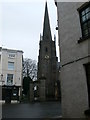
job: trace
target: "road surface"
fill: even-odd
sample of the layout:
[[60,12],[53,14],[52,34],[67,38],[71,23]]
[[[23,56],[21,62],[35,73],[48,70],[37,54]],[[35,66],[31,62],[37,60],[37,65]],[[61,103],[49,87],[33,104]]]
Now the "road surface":
[[5,104],[2,105],[2,118],[56,118],[61,116],[61,106],[60,102],[40,102],[42,103],[38,102],[34,102],[36,103],[25,103],[27,104],[21,103]]

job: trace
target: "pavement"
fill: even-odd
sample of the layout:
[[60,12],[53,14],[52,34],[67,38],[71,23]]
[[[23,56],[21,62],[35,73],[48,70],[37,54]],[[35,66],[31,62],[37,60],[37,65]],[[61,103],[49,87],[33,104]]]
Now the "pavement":
[[[11,100],[11,104],[15,103],[19,103],[18,102],[17,100]],[[0,100],[0,104],[5,104],[5,100]]]

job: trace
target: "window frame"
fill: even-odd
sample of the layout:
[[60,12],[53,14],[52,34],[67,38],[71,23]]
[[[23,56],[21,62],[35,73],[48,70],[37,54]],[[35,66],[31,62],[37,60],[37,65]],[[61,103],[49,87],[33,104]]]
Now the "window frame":
[[[9,85],[13,85],[14,79],[14,74],[9,74],[8,72],[7,76],[7,80],[6,84]],[[8,75],[12,75],[12,80],[10,84],[9,84],[8,80],[9,82],[8,78],[11,76]]]
[[[15,62],[12,62],[8,61],[8,66],[8,70],[14,70],[14,66],[15,68],[14,63]],[[9,63],[13,63],[13,66],[9,66],[11,65]]]
[[[90,9],[87,13],[86,10],[90,5],[90,3],[88,3],[84,6],[82,6],[79,10],[80,22],[81,26],[82,38],[83,39],[85,39],[90,38],[90,31],[89,30],[90,28],[88,24],[90,20],[90,18],[88,18],[87,20],[86,15],[90,14]],[[83,28],[83,24],[84,26],[86,23],[87,28],[86,26],[86,29]],[[87,35],[85,35],[85,30],[89,31],[88,32]],[[82,19],[85,15],[85,21],[82,21]],[[82,12],[84,12],[83,16],[82,13]]]

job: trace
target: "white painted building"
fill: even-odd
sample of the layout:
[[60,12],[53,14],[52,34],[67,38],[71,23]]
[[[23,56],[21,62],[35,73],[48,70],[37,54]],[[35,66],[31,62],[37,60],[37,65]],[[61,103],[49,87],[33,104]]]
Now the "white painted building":
[[88,109],[88,113],[90,114],[90,47],[89,49],[90,43],[90,2],[61,2],[58,0],[57,1],[55,0],[55,3],[57,7],[58,23],[58,33],[59,41],[61,69],[60,77],[61,83],[61,97],[62,113],[62,117],[67,118],[82,118],[86,117],[85,114]]
[[20,89],[22,86],[22,63],[23,55],[23,51],[17,50],[7,49],[0,47],[0,85],[3,86],[15,86],[20,87],[19,90],[19,96],[20,94]]

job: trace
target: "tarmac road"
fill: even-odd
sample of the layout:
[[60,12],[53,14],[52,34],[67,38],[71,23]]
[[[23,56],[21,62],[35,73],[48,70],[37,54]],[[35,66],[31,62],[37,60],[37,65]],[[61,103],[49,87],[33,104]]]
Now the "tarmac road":
[[5,104],[2,105],[2,118],[56,118],[61,116],[61,106],[60,102],[40,102],[42,103],[38,102],[34,102],[36,103],[27,103],[29,104],[25,103],[27,104],[21,103]]

